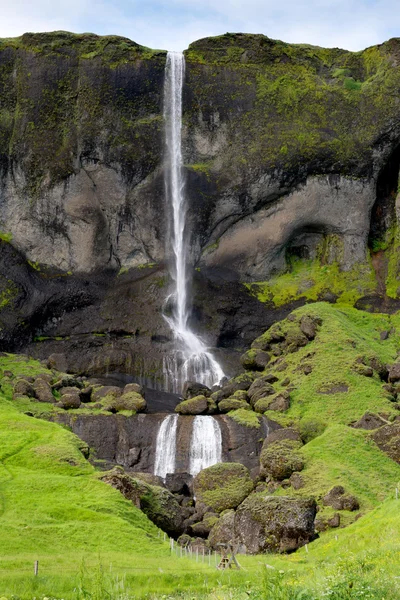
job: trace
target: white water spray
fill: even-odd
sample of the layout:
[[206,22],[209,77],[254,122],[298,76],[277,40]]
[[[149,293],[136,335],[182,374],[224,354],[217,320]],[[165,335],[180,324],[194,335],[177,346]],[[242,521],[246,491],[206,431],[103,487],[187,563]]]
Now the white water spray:
[[222,439],[220,427],[217,420],[210,416],[196,416],[194,419],[190,447],[190,452],[189,473],[195,476],[203,469],[218,463],[222,461]]
[[163,419],[158,432],[156,443],[156,454],[155,459],[154,474],[163,478],[164,480],[168,473],[175,473],[176,453],[176,439],[177,431],[178,415],[169,415]]
[[164,96],[164,116],[166,129],[167,163],[165,170],[165,185],[167,200],[172,210],[172,223],[173,277],[175,288],[172,295],[174,307],[172,316],[166,318],[181,349],[164,363],[164,380],[168,382],[168,389],[180,393],[185,380],[193,380],[211,387],[222,379],[224,373],[219,365],[200,338],[191,331],[188,325],[187,280],[186,264],[187,242],[185,231],[187,205],[185,196],[182,155],[182,93],[185,65],[183,53],[168,52],[165,73]]

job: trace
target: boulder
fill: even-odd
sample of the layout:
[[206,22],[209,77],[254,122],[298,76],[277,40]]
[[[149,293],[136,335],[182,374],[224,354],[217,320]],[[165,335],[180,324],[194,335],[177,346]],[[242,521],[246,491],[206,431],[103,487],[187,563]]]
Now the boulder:
[[234,535],[235,510],[228,510],[223,512],[218,520],[213,526],[209,534],[208,540],[210,547],[214,549],[218,549],[218,544],[228,544],[234,540]]
[[52,393],[52,389],[49,383],[44,380],[39,378],[33,383],[33,387],[35,395],[38,401],[48,403],[55,403],[56,400]]
[[218,409],[220,413],[227,413],[233,410],[236,410],[241,408],[247,410],[251,410],[251,406],[245,401],[237,399],[233,397],[231,397],[221,401],[218,405]]
[[281,442],[285,440],[289,440],[292,441],[297,442],[301,445],[302,440],[300,433],[296,430],[292,428],[281,428],[275,430],[268,434],[264,441],[263,445],[263,449],[267,448],[273,444],[277,442]]
[[182,494],[185,496],[190,496],[192,488],[193,480],[193,476],[188,473],[175,473],[173,474],[167,474],[165,481],[165,485],[170,492],[177,494]]
[[359,503],[356,497],[345,493],[343,486],[334,486],[323,498],[324,505],[329,506],[337,510],[345,510],[354,511],[359,509]]
[[245,353],[241,357],[241,363],[243,367],[247,370],[263,371],[270,361],[271,355],[267,352],[263,350],[254,349],[250,349]]
[[78,394],[76,395],[80,396],[80,390],[78,387],[74,387],[70,386],[72,387],[63,387],[59,389],[59,392],[61,395],[62,396],[66,394]]
[[128,383],[123,389],[122,394],[133,392],[138,394],[145,398],[145,393],[144,388],[140,384],[134,383]]
[[[269,435],[264,442],[260,457],[260,461],[264,475],[267,474],[278,480],[282,480],[287,479],[295,472],[301,471],[304,467],[304,461],[302,457],[298,452],[302,445],[301,441],[288,437],[284,437],[272,442]],[[285,430],[277,430],[273,435]]]
[[130,500],[146,514],[149,519],[169,535],[176,537],[183,533],[183,519],[181,508],[173,495],[166,489],[159,486],[150,485],[138,479],[133,478],[117,468],[102,476],[101,479],[113,487],[119,490],[124,496]]
[[388,378],[389,382],[396,382],[400,381],[400,363],[396,363],[389,367],[389,369]]
[[208,387],[203,384],[196,382],[192,382],[188,381],[184,383],[182,392],[183,398],[186,400],[191,399],[200,395],[206,396],[207,397],[211,395],[211,391]]
[[13,388],[14,394],[19,395],[23,395],[31,397],[35,397],[36,396],[33,385],[29,382],[24,379],[18,379],[14,384]]
[[80,389],[84,386],[83,385],[81,378],[79,378],[73,375],[64,375],[52,385],[53,390],[58,390],[64,387],[76,387]]
[[109,472],[101,476],[101,480],[121,492],[124,497],[132,502],[136,507],[140,508],[140,496],[146,492],[146,487],[139,481],[124,473],[123,469],[116,467]]
[[285,351],[288,353],[296,352],[300,348],[306,346],[310,341],[306,335],[301,331],[300,326],[296,327],[289,329],[286,335],[284,346]]
[[400,465],[400,422],[396,420],[393,424],[385,425],[372,434],[372,438],[378,447],[392,459]]
[[372,356],[369,361],[370,365],[377,374],[382,381],[388,381],[389,371],[388,366],[380,360],[377,356]]
[[363,429],[368,430],[374,430],[380,428],[388,423],[378,415],[374,414],[375,413],[366,412],[357,422],[352,425],[355,428]]
[[89,385],[80,390],[80,396],[81,402],[86,403],[88,403],[92,401],[92,397],[93,387]]
[[303,478],[298,472],[294,472],[290,477],[289,481],[294,490],[298,490],[304,487],[305,483]]
[[68,363],[65,354],[61,353],[53,353],[48,357],[47,362],[47,368],[51,370],[55,370],[61,372],[66,372],[68,369]]
[[78,409],[81,404],[80,397],[79,392],[71,392],[63,394],[60,399],[56,406],[60,408],[68,410],[71,409]]
[[314,523],[316,512],[316,503],[314,499],[287,497],[283,496],[277,497],[262,493],[250,495],[237,509],[234,522],[234,528],[235,538],[245,546],[247,554],[255,554],[266,552],[292,552],[315,538]]
[[122,393],[122,389],[116,386],[100,386],[95,389],[92,394],[92,398],[94,402],[100,401],[106,397],[111,398],[116,398],[120,397]]
[[175,410],[178,414],[187,415],[197,415],[206,414],[208,411],[208,399],[204,395],[200,395],[190,399],[182,401],[176,406]]
[[254,406],[257,401],[262,398],[273,395],[277,392],[276,391],[272,384],[267,381],[262,377],[255,380],[247,392],[251,405]]
[[135,392],[130,392],[122,394],[121,396],[115,396],[112,394],[107,395],[103,398],[102,403],[104,410],[106,410],[115,413],[123,411],[143,412],[146,408],[146,401],[142,396]]
[[202,521],[192,524],[191,529],[193,534],[197,536],[204,537],[208,537],[211,530],[219,520],[219,516],[214,513],[206,513],[204,516]]
[[317,332],[317,328],[321,321],[318,322],[316,319],[311,316],[307,315],[302,315],[300,322],[300,329],[303,334],[309,339],[307,340],[313,340],[315,337]]
[[269,410],[284,412],[290,408],[290,394],[286,391],[282,392],[266,398],[261,398],[254,403],[254,409],[256,412],[263,413]]
[[237,463],[219,463],[203,470],[194,478],[193,485],[194,493],[197,503],[201,502],[215,511],[219,513],[227,509],[236,508],[252,491],[254,487],[249,471],[244,465]]

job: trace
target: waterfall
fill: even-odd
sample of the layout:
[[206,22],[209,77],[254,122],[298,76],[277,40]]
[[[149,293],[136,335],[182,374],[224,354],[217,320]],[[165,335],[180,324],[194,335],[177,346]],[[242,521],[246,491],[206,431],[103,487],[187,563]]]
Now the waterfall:
[[217,420],[210,416],[198,416],[194,417],[190,448],[190,453],[189,472],[194,476],[205,468],[213,465],[222,461],[222,439],[220,427]]
[[174,291],[167,300],[173,299],[172,315],[165,317],[170,326],[179,345],[179,349],[169,358],[168,363],[164,365],[164,380],[168,382],[168,390],[179,393],[185,380],[194,380],[210,387],[220,381],[224,375],[223,371],[203,342],[188,326],[189,313],[187,296],[188,276],[186,268],[188,244],[187,234],[185,230],[187,206],[185,194],[185,183],[183,171],[182,150],[182,94],[185,66],[183,53],[168,52],[165,70],[164,97],[164,115],[166,134],[167,161],[165,171],[165,188],[168,205],[172,212],[171,224],[173,260],[171,276],[174,282]]
[[163,420],[161,424],[157,435],[154,474],[159,476],[165,479],[167,473],[175,473],[176,445],[176,440],[178,415],[168,415]]

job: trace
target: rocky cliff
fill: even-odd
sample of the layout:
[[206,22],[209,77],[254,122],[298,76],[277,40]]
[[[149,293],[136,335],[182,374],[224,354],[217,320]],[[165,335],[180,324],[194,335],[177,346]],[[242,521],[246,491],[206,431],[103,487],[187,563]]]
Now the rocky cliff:
[[[355,289],[353,301],[365,295],[398,297],[396,202],[400,159],[399,142],[400,42],[395,39],[359,53],[288,44],[257,35],[228,35],[197,41],[187,49],[184,97],[184,143],[191,238],[191,262],[195,270],[193,323],[224,355],[233,372],[236,354],[272,322],[289,311],[294,302],[323,296],[332,286],[328,278],[315,294],[316,278],[307,277],[298,290],[282,296],[283,308],[275,308],[267,283],[300,263],[328,266],[340,283],[333,300],[349,286]],[[163,171],[163,78],[166,52],[146,49],[124,38],[54,32],[0,41],[0,226],[2,245],[0,272],[1,341],[3,349],[23,348],[42,358],[57,350],[68,353],[70,370],[85,372],[126,371],[161,385],[163,357],[173,342],[161,310],[168,291],[168,217],[164,200]]]

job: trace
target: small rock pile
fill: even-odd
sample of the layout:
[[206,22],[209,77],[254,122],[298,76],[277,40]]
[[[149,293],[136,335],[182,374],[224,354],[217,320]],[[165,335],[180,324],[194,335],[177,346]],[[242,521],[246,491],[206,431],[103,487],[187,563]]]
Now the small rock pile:
[[146,409],[146,402],[143,388],[139,384],[131,383],[122,388],[115,386],[107,386],[101,385],[85,377],[72,375],[58,372],[54,370],[41,373],[36,376],[28,376],[15,378],[11,372],[2,383],[12,382],[13,391],[13,400],[28,399],[43,403],[50,403],[59,409],[68,410],[81,408],[96,409],[111,413],[117,413],[123,411],[128,411],[133,413],[142,412]]

